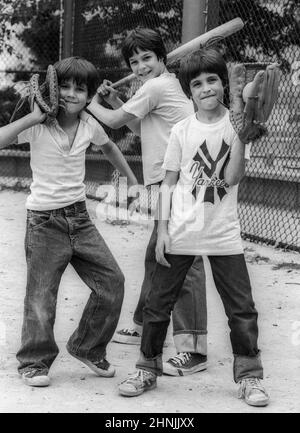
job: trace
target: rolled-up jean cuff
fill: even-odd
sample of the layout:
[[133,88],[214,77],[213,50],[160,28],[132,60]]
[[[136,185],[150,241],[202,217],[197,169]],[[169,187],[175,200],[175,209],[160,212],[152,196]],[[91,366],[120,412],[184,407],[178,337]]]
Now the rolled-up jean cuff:
[[234,354],[234,361],[233,368],[234,380],[236,383],[243,379],[253,377],[263,379],[263,369],[261,361],[260,352],[255,356],[248,356],[238,355]]
[[140,356],[136,364],[136,368],[145,370],[150,371],[158,376],[161,376],[163,371],[162,356],[162,354],[155,356],[157,357],[151,358],[146,358],[142,352],[140,352]]
[[187,331],[178,331],[173,334],[173,338],[177,353],[184,352],[194,353],[198,353],[207,356],[207,332]]

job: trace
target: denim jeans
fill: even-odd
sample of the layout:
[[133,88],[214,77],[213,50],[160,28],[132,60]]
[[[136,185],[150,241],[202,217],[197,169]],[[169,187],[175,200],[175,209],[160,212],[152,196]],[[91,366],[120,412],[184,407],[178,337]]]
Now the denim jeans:
[[28,210],[25,244],[27,267],[27,284],[24,305],[24,316],[20,349],[17,354],[20,372],[32,367],[49,369],[58,354],[58,348],[54,340],[53,328],[55,320],[58,289],[62,275],[70,262],[78,274],[91,290],[91,293],[78,327],[70,338],[67,345],[69,352],[91,361],[96,361],[105,356],[107,343],[111,340],[119,318],[124,292],[124,277],[110,250],[89,217],[84,202],[78,202],[72,205],[60,209],[47,211],[34,211]]
[[[207,311],[206,298],[205,275],[203,260],[201,256],[195,258],[192,265],[188,271],[179,296],[175,304],[172,316],[174,341],[177,352],[189,352],[207,354]],[[146,297],[148,296],[151,286],[151,281],[156,265],[155,250],[157,238],[157,221],[155,221],[154,227],[147,247],[145,259],[145,272],[139,299],[133,318],[134,322],[139,325],[143,325],[143,311],[145,304]]]
[[[229,326],[232,349],[234,356],[234,379],[237,383],[241,378],[251,377],[263,378],[263,372],[259,351],[257,347],[258,330],[257,323],[257,314],[252,297],[249,277],[243,254],[223,256],[209,256],[215,285],[223,303]],[[172,309],[180,293],[185,277],[194,260],[194,256],[165,254],[167,260],[171,265],[171,269],[157,264],[152,277],[152,286],[144,308],[142,341],[141,346],[141,354],[136,367],[152,371],[158,375],[162,374],[161,362],[163,345],[166,335]]]

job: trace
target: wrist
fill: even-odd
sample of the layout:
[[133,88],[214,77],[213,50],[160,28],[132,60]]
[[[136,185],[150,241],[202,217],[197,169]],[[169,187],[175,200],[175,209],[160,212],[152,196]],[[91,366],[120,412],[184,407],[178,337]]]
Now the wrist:
[[30,128],[31,127],[39,123],[40,122],[40,118],[37,118],[33,112],[31,112],[23,117],[23,120],[25,128],[24,129]]
[[160,220],[158,223],[157,232],[159,236],[163,235],[168,234],[168,221],[164,220]]

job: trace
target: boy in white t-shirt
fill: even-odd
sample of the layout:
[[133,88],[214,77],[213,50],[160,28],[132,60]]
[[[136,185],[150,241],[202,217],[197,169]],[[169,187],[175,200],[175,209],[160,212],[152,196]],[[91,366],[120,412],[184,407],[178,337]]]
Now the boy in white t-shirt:
[[179,294],[186,274],[196,255],[208,255],[216,287],[221,297],[229,323],[232,348],[234,356],[234,379],[239,385],[239,397],[244,399],[249,405],[264,406],[268,404],[269,398],[260,381],[263,377],[263,370],[257,345],[258,330],[257,323],[257,314],[252,297],[250,282],[245,261],[240,234],[240,227],[237,214],[237,199],[238,183],[244,175],[245,159],[249,159],[248,139],[241,141],[230,122],[229,113],[222,103],[225,84],[228,82],[226,65],[221,55],[215,51],[203,49],[187,58],[181,65],[179,78],[186,95],[192,97],[198,109],[196,113],[175,125],[172,131],[163,166],[166,171],[166,176],[161,187],[160,196],[160,216],[158,226],[158,237],[156,249],[157,266],[153,275],[150,293],[144,309],[144,322],[140,357],[136,365],[138,371],[119,385],[120,395],[135,396],[156,386],[156,376],[162,374],[162,349],[170,318],[170,313]]
[[[165,175],[165,171],[162,167],[165,153],[172,127],[181,120],[195,112],[192,102],[185,95],[175,74],[169,72],[166,67],[166,50],[161,37],[158,32],[151,29],[139,28],[130,33],[123,43],[122,52],[124,59],[142,85],[140,89],[125,103],[119,98],[117,92],[110,86],[110,82],[105,80],[98,90],[98,94],[87,108],[101,121],[112,128],[118,128],[126,124],[133,132],[141,137],[141,142],[144,182],[147,187],[158,187]],[[206,306],[205,275],[202,257],[197,257],[188,273],[180,296],[175,306],[173,314],[173,333],[177,354],[164,363],[164,373],[169,375],[180,376],[197,372],[206,369],[207,339],[207,315]],[[155,248],[157,236],[157,220],[154,227],[146,252],[145,263],[145,272],[138,303],[133,316],[134,326],[118,330],[115,335],[113,340],[120,343],[129,344],[140,344],[143,319],[143,310],[146,298],[150,288],[151,277],[156,265],[155,254]],[[101,104],[102,98],[112,106],[113,110],[105,108]]]
[[80,360],[92,369],[98,376],[113,377],[115,369],[106,359],[106,347],[112,337],[118,322],[123,299],[124,287],[124,276],[104,240],[90,219],[85,206],[85,153],[91,142],[105,153],[111,163],[127,177],[130,185],[137,185],[137,180],[117,146],[108,137],[99,123],[89,115],[83,111],[96,91],[98,84],[98,74],[96,68],[87,60],[77,57],[70,57],[58,62],[54,66],[57,73],[59,88],[59,94],[64,106],[59,111],[54,123],[45,123],[45,116],[35,102],[33,112],[0,129],[0,148],[4,147],[18,139],[18,143],[30,142],[32,177],[31,192],[27,199],[27,225],[25,241],[27,268],[27,282],[21,345],[16,357],[20,361],[19,372],[27,385],[40,387],[50,385],[48,372],[58,353],[53,331],[55,319],[57,294],[60,281],[65,269],[70,262],[78,274],[92,291],[78,327],[68,341],[67,348],[71,355]]

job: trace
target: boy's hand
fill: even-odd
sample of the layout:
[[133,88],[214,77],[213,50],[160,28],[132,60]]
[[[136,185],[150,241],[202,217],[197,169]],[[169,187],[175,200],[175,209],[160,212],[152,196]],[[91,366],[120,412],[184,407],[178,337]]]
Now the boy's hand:
[[167,232],[158,232],[158,236],[156,246],[155,252],[156,254],[156,261],[163,266],[170,267],[171,267],[170,263],[166,260],[165,255],[170,249],[170,238]]
[[26,93],[18,102],[11,118],[10,123],[21,118],[30,113],[35,113],[37,118],[39,117],[37,112],[34,112],[34,104],[36,103],[40,108],[43,113],[46,113],[46,117],[51,121],[56,117],[59,108],[58,93],[58,84],[56,70],[52,65],[49,65],[47,71],[45,82],[40,85],[39,78],[39,74],[33,74],[26,88],[25,87]]
[[98,98],[100,98],[109,104],[112,105],[118,100],[118,91],[116,91],[112,86],[111,88],[112,82],[108,80],[104,80],[102,84],[98,87],[97,92]]
[[44,122],[47,116],[46,113],[44,113],[36,102],[34,102],[33,106],[33,110],[31,113],[31,117],[35,124],[41,123]]
[[277,98],[279,83],[279,67],[275,64],[269,65],[265,71],[259,71],[251,84],[250,82],[245,90],[246,80],[246,70],[244,65],[239,64],[233,66],[230,71],[229,77],[230,93],[230,120],[241,141],[246,144],[259,138],[267,134],[267,130],[265,123],[268,119],[270,115]]

